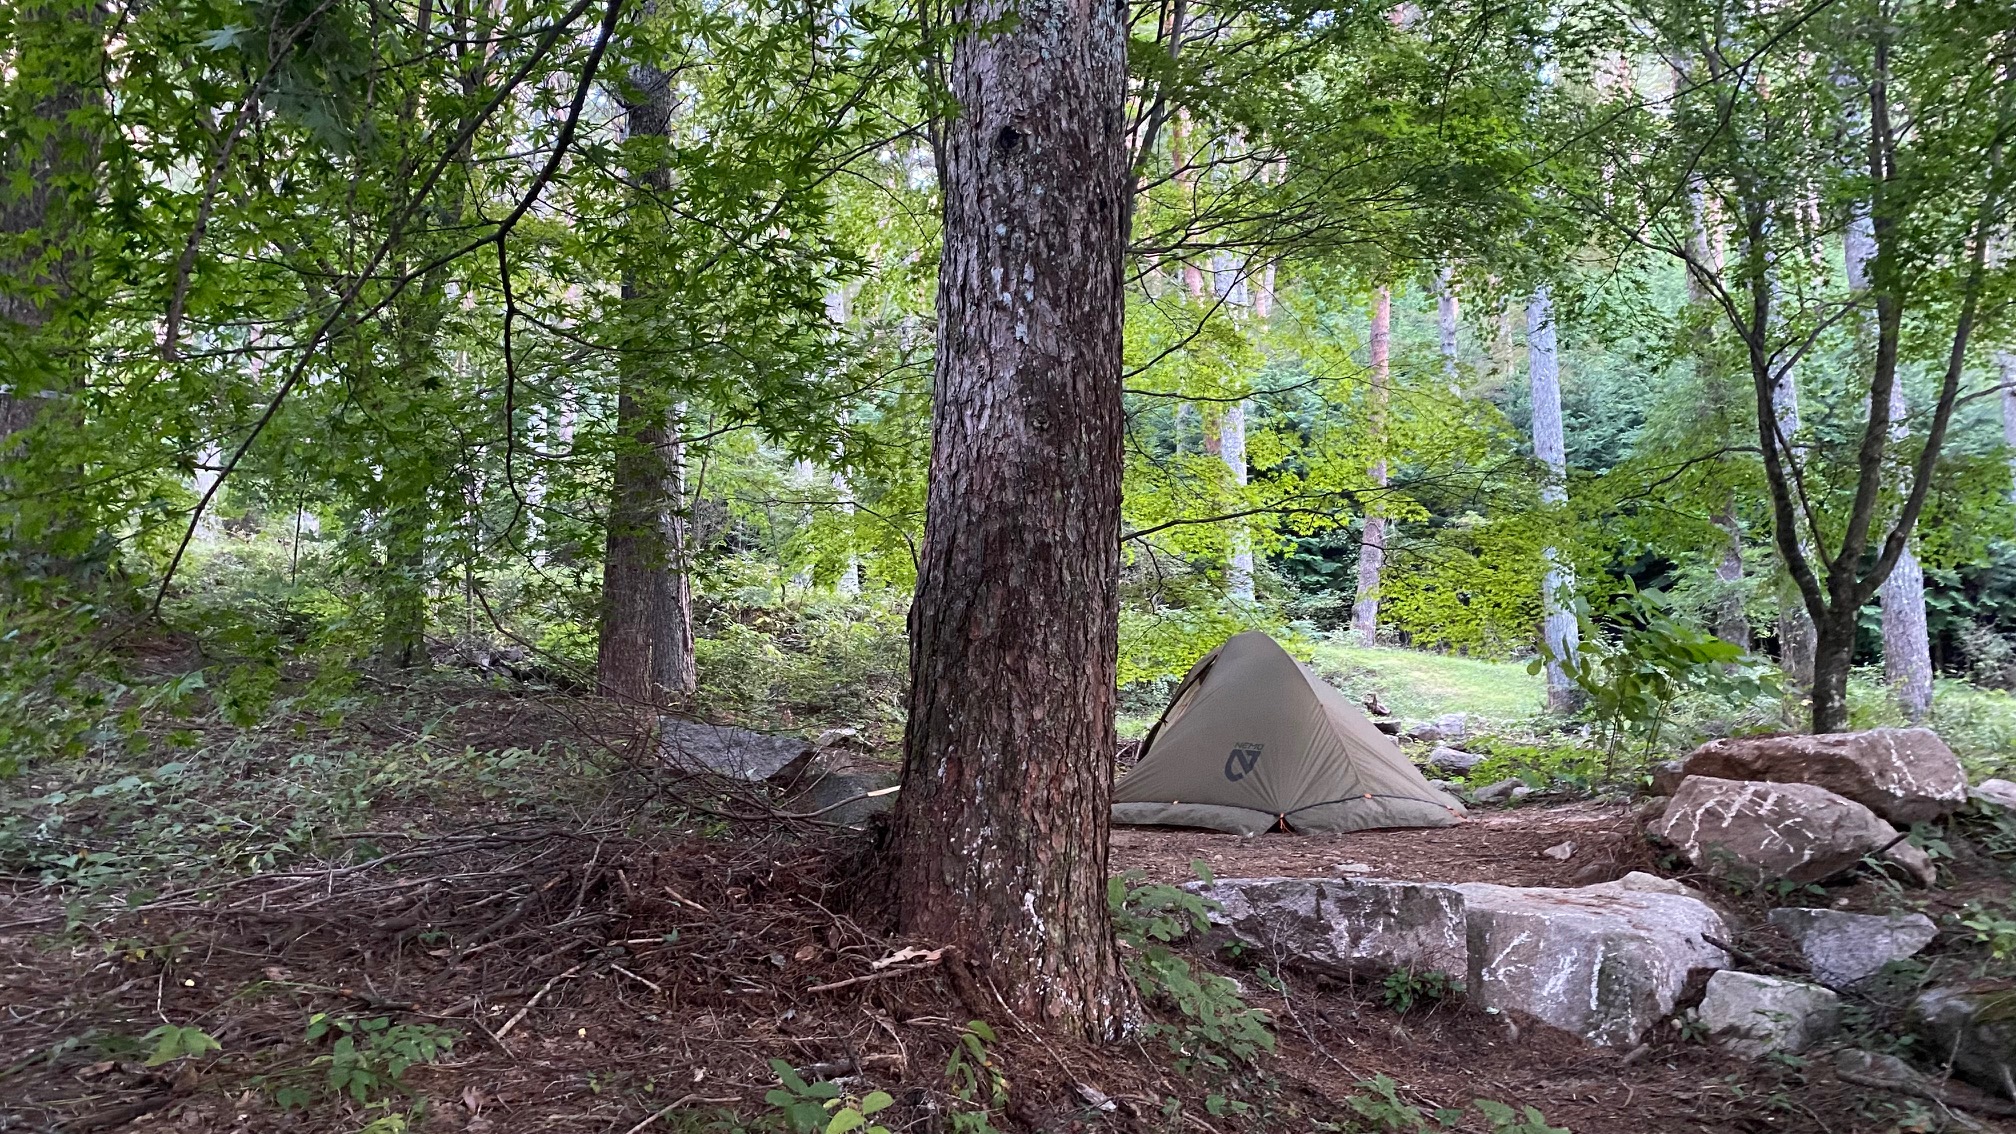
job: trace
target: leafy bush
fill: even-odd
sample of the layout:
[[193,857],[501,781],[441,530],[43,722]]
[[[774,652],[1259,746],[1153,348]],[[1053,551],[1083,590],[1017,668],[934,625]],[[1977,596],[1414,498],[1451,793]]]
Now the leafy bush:
[[[1150,1024],[1144,1029],[1149,1036],[1163,1038],[1183,1069],[1195,1065],[1221,1073],[1236,1063],[1250,1064],[1276,1044],[1265,1013],[1246,1006],[1235,983],[1217,974],[1198,970],[1166,945],[1209,927],[1208,914],[1217,906],[1180,887],[1157,883],[1142,883],[1138,870],[1109,880],[1108,896],[1117,935],[1126,952],[1123,962],[1145,1001],[1167,1004],[1184,1020],[1176,1026]],[[1193,862],[1193,867],[1207,883],[1211,872],[1202,862]]]

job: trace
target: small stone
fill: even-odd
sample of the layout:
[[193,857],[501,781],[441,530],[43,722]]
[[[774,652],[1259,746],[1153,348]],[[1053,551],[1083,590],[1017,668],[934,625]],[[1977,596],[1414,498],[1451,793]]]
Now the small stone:
[[1698,1010],[1698,1019],[1707,1031],[1732,1052],[1752,1059],[1775,1052],[1797,1053],[1830,1036],[1839,1027],[1839,1000],[1835,993],[1817,985],[1731,970],[1716,971],[1708,981],[1706,994]]
[[2007,809],[2016,810],[2016,783],[2001,778],[1991,778],[1972,786],[1968,793],[1971,798]]
[[1573,856],[1577,848],[1573,841],[1566,841],[1543,850],[1541,854],[1559,861],[1566,861]]
[[1880,971],[1887,963],[1917,954],[1937,936],[1937,927],[1926,915],[1916,913],[1881,916],[1850,913],[1838,910],[1791,908],[1773,909],[1768,916],[1769,923],[1795,942],[1816,980],[1836,988],[1850,986]]
[[1687,775],[1685,762],[1681,760],[1670,760],[1662,762],[1654,767],[1651,774],[1651,790],[1655,796],[1672,796]]
[[799,737],[771,735],[740,728],[710,725],[663,716],[660,720],[660,752],[668,765],[690,772],[715,774],[753,782],[765,780],[812,749],[813,745]]
[[1457,748],[1444,745],[1439,745],[1432,750],[1427,761],[1429,767],[1445,773],[1466,774],[1483,761],[1484,757],[1463,751]]
[[1473,800],[1481,804],[1499,802],[1511,797],[1515,791],[1524,787],[1523,782],[1516,778],[1507,778],[1478,789],[1472,793]]
[[1508,797],[1510,801],[1515,802],[1521,801],[1534,795],[1536,790],[1531,787],[1523,784],[1512,789]]
[[1438,744],[1445,741],[1462,739],[1467,733],[1467,713],[1454,713],[1445,715],[1428,722],[1418,723],[1408,728],[1403,736],[1407,739],[1423,743]]
[[1335,868],[1338,872],[1352,874],[1370,874],[1374,868],[1368,864],[1356,862],[1338,863]]

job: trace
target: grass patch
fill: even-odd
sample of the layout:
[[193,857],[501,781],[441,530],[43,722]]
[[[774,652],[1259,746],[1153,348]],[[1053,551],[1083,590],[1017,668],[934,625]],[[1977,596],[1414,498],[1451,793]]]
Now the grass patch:
[[1403,718],[1427,718],[1458,711],[1499,722],[1524,721],[1542,713],[1545,703],[1544,677],[1527,674],[1524,663],[1491,661],[1396,648],[1354,646],[1332,640],[1317,643],[1311,665],[1318,674],[1356,700],[1375,691],[1389,711]]

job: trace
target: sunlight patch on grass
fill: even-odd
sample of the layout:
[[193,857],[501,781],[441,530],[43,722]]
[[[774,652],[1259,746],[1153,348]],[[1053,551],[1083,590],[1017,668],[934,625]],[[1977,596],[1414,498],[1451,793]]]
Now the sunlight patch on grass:
[[1544,681],[1540,676],[1527,674],[1524,662],[1498,662],[1389,647],[1362,647],[1330,641],[1317,643],[1311,665],[1323,677],[1355,700],[1373,691],[1393,714],[1405,718],[1428,718],[1452,712],[1466,712],[1496,721],[1527,720],[1544,710]]

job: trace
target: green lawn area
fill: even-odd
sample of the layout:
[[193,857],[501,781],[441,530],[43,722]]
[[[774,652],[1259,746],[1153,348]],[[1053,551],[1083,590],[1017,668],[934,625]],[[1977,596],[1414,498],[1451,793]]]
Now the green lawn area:
[[1311,666],[1323,677],[1355,699],[1375,691],[1387,709],[1401,718],[1422,719],[1462,711],[1500,722],[1523,720],[1539,715],[1544,707],[1544,679],[1527,673],[1524,662],[1497,662],[1397,648],[1362,647],[1324,641],[1317,646]]

